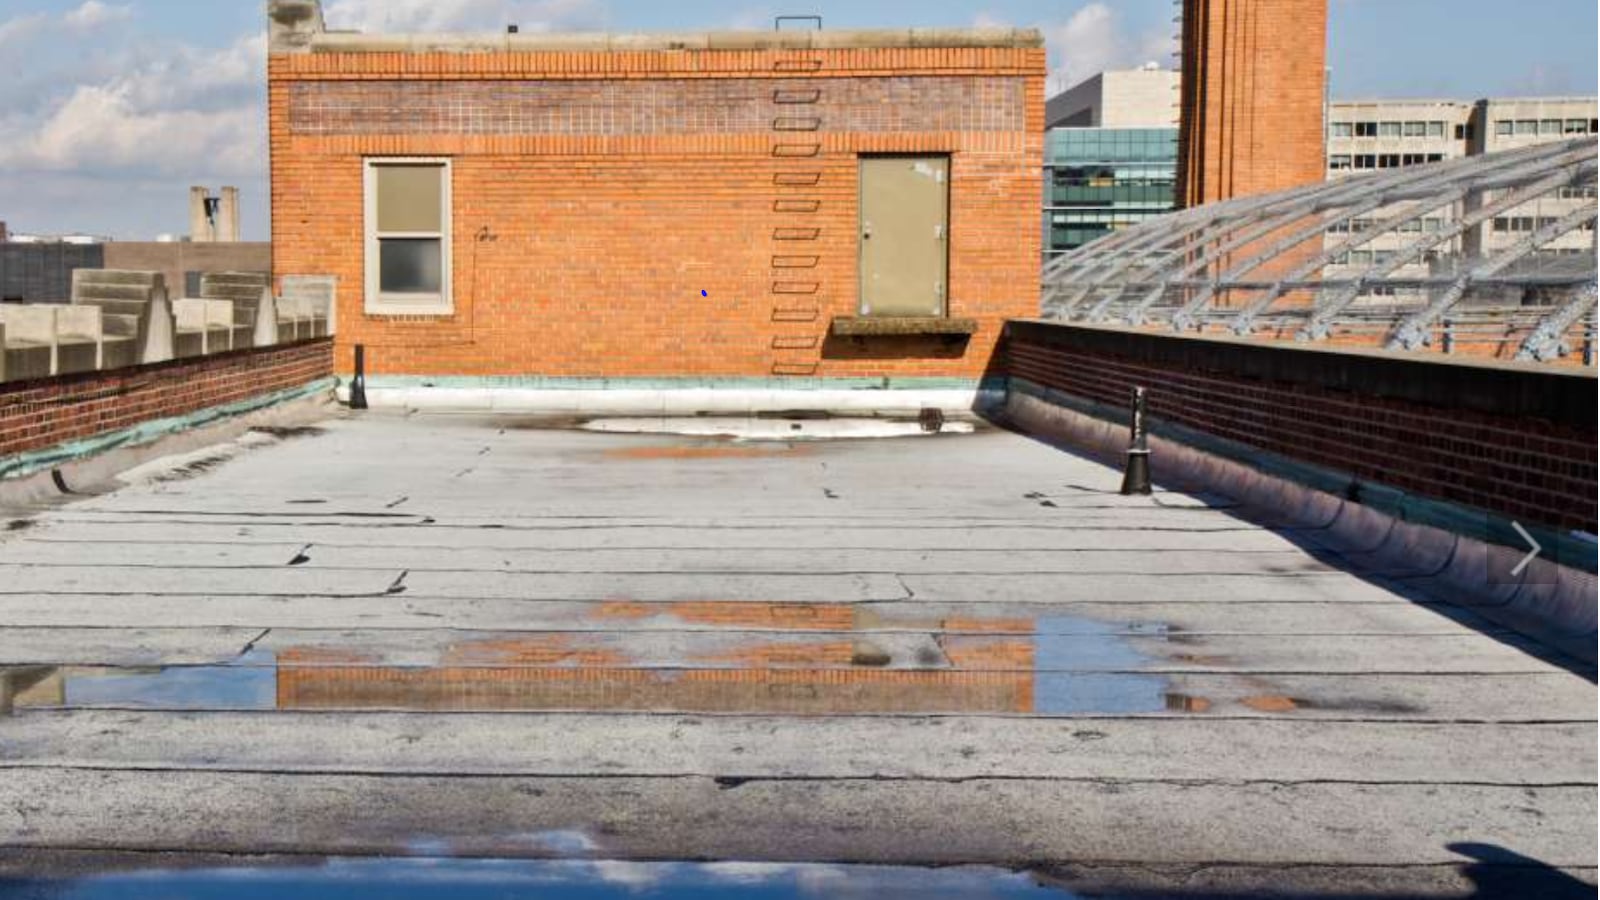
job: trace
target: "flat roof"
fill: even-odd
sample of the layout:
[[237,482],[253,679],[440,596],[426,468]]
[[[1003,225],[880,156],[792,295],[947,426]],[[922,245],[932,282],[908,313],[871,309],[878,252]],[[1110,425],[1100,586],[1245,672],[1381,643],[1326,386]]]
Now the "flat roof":
[[[211,446],[124,474],[125,487],[19,513],[29,527],[0,528],[0,665],[13,665],[0,802],[34,804],[25,856],[7,856],[8,870],[36,875],[51,853],[89,846],[159,870],[173,863],[147,851],[441,854],[540,857],[573,846],[600,858],[828,860],[832,863],[1008,866],[1126,857],[1110,893],[1172,895],[1162,873],[1235,865],[1282,874],[1307,864],[1382,868],[1375,895],[1418,896],[1456,856],[1438,837],[1466,824],[1563,872],[1593,861],[1594,684],[1583,673],[1471,616],[1359,571],[1309,542],[1320,531],[1263,527],[1226,497],[1161,490],[1152,497],[1120,496],[1118,469],[1006,430],[855,441],[759,442],[560,430],[526,418],[368,411]],[[1425,887],[1400,882],[1408,868],[1426,870]]]

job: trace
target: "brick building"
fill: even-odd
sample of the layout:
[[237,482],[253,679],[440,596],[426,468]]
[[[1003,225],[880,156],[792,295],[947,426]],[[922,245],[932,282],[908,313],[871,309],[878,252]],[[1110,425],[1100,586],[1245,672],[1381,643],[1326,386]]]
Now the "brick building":
[[1179,183],[1179,205],[1189,206],[1316,183],[1325,177],[1324,128],[1327,0],[1183,0],[1183,17]]
[[806,386],[973,387],[985,370],[1004,319],[1037,313],[1045,57],[1037,32],[1009,30],[718,33],[690,35],[495,35],[478,38],[373,36],[325,31],[316,0],[273,0],[269,76],[274,272],[338,276],[338,367],[350,372],[353,344],[366,346],[373,383],[485,383],[539,386]]

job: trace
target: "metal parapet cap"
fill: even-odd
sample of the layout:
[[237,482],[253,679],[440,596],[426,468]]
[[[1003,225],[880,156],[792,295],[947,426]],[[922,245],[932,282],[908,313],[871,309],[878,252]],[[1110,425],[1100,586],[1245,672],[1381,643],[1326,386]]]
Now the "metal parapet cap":
[[653,33],[551,33],[374,35],[326,29],[319,0],[270,0],[268,9],[270,53],[337,52],[523,52],[536,51],[595,52],[755,50],[781,49],[946,48],[1043,48],[1043,35],[1036,29],[1000,28],[671,32]]

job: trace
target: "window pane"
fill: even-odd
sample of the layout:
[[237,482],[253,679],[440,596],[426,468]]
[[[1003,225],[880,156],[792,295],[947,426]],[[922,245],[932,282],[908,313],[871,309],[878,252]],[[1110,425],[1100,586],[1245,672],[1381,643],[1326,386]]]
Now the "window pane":
[[381,165],[375,167],[377,179],[377,227],[380,232],[442,232],[441,179],[444,167],[437,165]]
[[440,239],[410,239],[384,238],[379,241],[380,268],[379,277],[379,289],[382,294],[396,293],[440,294],[442,265],[441,243]]
[[1511,120],[1500,120],[1495,122],[1495,133],[1498,135],[1511,135],[1513,126]]
[[1427,135],[1430,137],[1442,138],[1445,133],[1445,123],[1436,121],[1434,122],[1429,122],[1427,126]]

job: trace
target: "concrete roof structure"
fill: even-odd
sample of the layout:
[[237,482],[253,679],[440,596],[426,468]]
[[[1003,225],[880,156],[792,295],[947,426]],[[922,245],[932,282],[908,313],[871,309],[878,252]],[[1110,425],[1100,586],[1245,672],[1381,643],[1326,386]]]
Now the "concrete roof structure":
[[0,832],[13,836],[0,867],[71,869],[92,846],[98,873],[187,864],[187,854],[286,854],[274,867],[327,855],[554,857],[944,865],[990,862],[1026,871],[1025,881],[1076,889],[1416,893],[1469,890],[1484,875],[1472,848],[1496,844],[1538,864],[1502,873],[1524,887],[1593,885],[1595,729],[1593,672],[1327,548],[1318,528],[1268,527],[1228,498],[1163,491],[1151,497],[1119,497],[1115,470],[1003,430],[874,441],[762,442],[575,431],[519,418],[368,414],[332,417],[145,465],[109,494],[81,484],[72,502],[10,512],[0,534],[0,665],[11,715],[0,719]]

